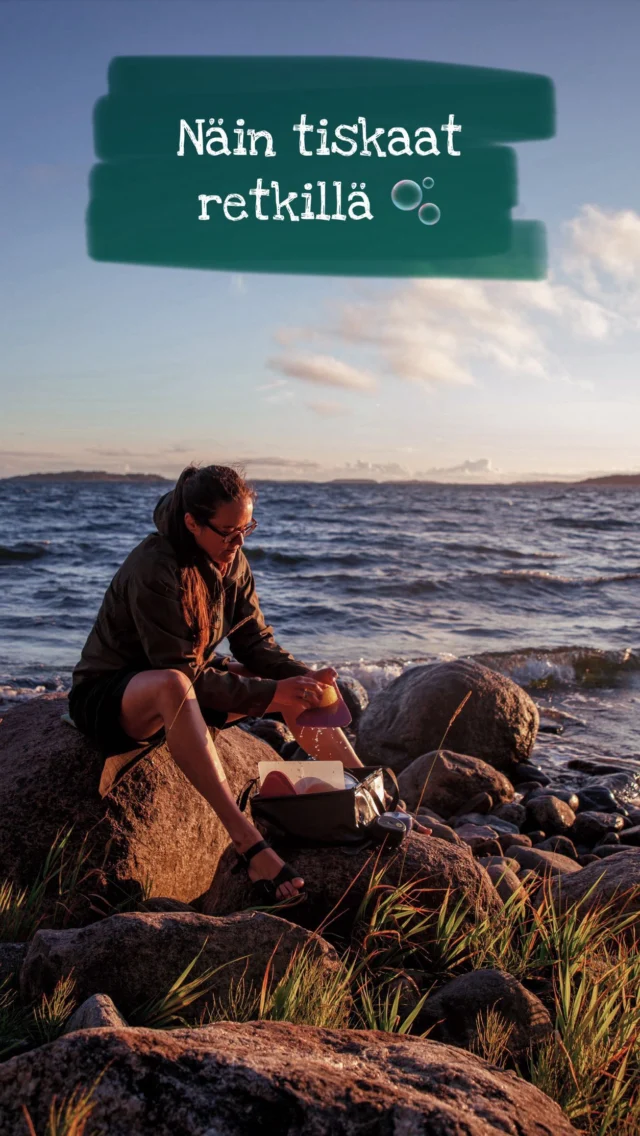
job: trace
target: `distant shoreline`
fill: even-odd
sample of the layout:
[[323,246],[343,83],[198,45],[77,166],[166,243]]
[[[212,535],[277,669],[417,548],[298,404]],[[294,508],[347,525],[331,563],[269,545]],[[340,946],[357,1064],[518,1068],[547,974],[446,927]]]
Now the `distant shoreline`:
[[[367,478],[333,478],[322,481],[313,481],[303,478],[281,479],[257,478],[253,480],[278,484],[297,483],[335,485],[375,485],[379,484],[418,485],[429,487],[488,488],[503,489],[526,487],[573,488],[640,488],[640,473],[628,474],[613,474],[567,481],[541,479],[533,481],[491,482],[448,482],[423,479],[396,479],[390,480]],[[174,484],[176,479],[153,473],[111,473],[106,471],[77,470],[73,471],[31,473],[0,478],[0,483],[28,482],[33,483],[109,483]]]
[[106,471],[78,471],[70,471],[33,473],[0,478],[0,482],[20,482],[24,481],[35,482],[106,482],[161,483],[174,484],[176,480],[159,474],[147,473],[110,473]]

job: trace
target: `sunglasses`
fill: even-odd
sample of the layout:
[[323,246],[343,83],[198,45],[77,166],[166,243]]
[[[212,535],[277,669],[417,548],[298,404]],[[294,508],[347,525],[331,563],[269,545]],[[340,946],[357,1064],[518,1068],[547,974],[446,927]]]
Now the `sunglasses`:
[[243,528],[236,529],[231,532],[224,532],[220,530],[210,522],[205,521],[204,526],[208,528],[221,538],[225,546],[228,545],[239,536],[244,540],[256,530],[258,523],[256,520],[252,520],[248,525]]

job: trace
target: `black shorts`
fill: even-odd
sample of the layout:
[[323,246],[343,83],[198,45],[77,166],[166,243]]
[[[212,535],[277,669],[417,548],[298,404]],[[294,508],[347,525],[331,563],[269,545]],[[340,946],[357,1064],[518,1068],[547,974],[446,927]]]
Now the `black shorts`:
[[[143,673],[140,669],[123,668],[81,682],[72,688],[69,695],[69,714],[77,728],[97,746],[105,758],[126,753],[144,746],[159,744],[164,740],[164,729],[160,729],[152,737],[145,739],[132,739],[120,724],[122,698],[127,685],[136,674]],[[224,729],[226,725],[226,713],[201,707],[202,714],[207,724],[218,729]],[[237,719],[229,725],[235,725],[241,719]]]

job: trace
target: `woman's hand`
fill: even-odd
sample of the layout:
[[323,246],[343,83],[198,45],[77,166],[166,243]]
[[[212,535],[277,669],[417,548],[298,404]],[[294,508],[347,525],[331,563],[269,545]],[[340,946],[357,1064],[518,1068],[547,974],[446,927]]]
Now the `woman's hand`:
[[335,685],[335,681],[338,677],[338,673],[333,667],[327,667],[317,671],[309,671],[308,675],[316,681],[325,685]]
[[284,714],[293,711],[296,716],[306,709],[318,706],[323,697],[323,684],[315,680],[317,672],[310,672],[306,675],[296,676],[278,681],[274,698],[267,708],[267,712],[280,712]]

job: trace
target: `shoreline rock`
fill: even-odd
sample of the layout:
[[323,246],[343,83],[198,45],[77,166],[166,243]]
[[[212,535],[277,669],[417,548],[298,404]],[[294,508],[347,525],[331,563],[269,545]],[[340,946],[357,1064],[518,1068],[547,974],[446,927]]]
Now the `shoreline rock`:
[[[355,914],[367,891],[372,875],[384,867],[384,884],[393,886],[401,882],[416,881],[411,893],[426,910],[436,910],[449,892],[453,902],[466,897],[470,908],[486,913],[499,910],[501,903],[484,870],[477,864],[467,847],[412,832],[397,851],[388,851],[379,847],[349,850],[337,848],[290,849],[280,848],[280,852],[305,881],[307,900],[285,909],[287,918],[314,931],[330,913],[332,934],[340,926],[340,933],[350,930]],[[227,852],[222,858],[210,887],[198,902],[198,908],[209,915],[221,915],[248,906],[250,894],[248,882],[242,874],[233,874],[234,853]],[[343,917],[337,924],[338,913]]]
[[452,818],[471,801],[474,796],[485,794],[491,798],[491,807],[512,802],[514,795],[514,789],[507,777],[479,758],[445,749],[420,754],[397,775],[401,795],[412,812],[420,803],[435,810],[445,818]]
[[[362,716],[357,729],[358,754],[365,763],[388,765],[399,773],[421,754],[435,751],[445,744],[452,751],[476,757],[506,773],[530,757],[539,727],[539,711],[530,696],[512,680],[475,662],[459,660],[409,668],[376,696]],[[463,708],[458,710],[470,691],[470,696]]]
[[[337,953],[326,941],[279,917],[258,911],[216,918],[194,913],[119,913],[87,927],[69,930],[42,930],[35,934],[20,970],[20,990],[24,1001],[32,1001],[44,994],[51,995],[57,981],[71,973],[75,984],[74,994],[81,1003],[96,994],[108,995],[125,1018],[152,998],[164,995],[191,961],[200,955],[189,977],[191,981],[211,968],[220,968],[209,983],[216,997],[223,997],[232,983],[243,977],[247,985],[259,988],[270,961],[274,981],[281,979],[295,950],[310,949],[329,975],[340,969]],[[189,1008],[195,1015],[211,997],[208,993]]]
[[[66,852],[69,859],[79,854],[85,836],[90,850],[82,869],[88,876],[86,888],[95,900],[119,903],[125,896],[141,897],[150,879],[152,894],[189,903],[205,890],[230,839],[216,815],[175,764],[164,744],[145,757],[102,799],[98,791],[103,758],[80,733],[60,720],[67,707],[67,697],[54,693],[14,707],[3,717],[0,729],[0,872],[19,886],[26,886],[35,878],[60,830],[74,825]],[[256,773],[259,760],[279,760],[272,747],[234,726],[220,734],[215,742],[235,796]],[[91,922],[100,914],[87,903],[75,912],[76,922]]]
[[272,1022],[238,1024],[225,1022],[195,1030],[96,1029],[77,1032],[0,1065],[0,1130],[4,1136],[25,1136],[23,1105],[27,1106],[37,1132],[44,1131],[52,1096],[67,1097],[78,1084],[88,1088],[103,1074],[94,1091],[90,1130],[115,1136],[204,1136],[237,1136],[254,1131],[289,1136],[364,1136],[409,1136],[446,1131],[447,1136],[498,1136],[517,1131],[520,1136],[570,1136],[576,1131],[555,1103],[516,1074],[502,1071],[464,1050],[424,1039],[365,1031],[329,1030]]

